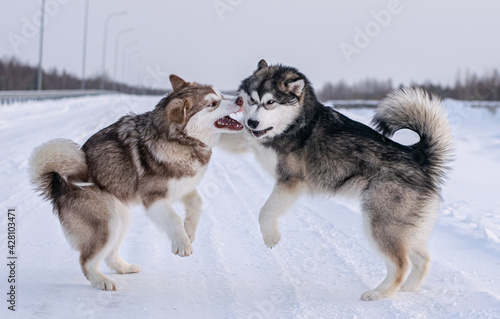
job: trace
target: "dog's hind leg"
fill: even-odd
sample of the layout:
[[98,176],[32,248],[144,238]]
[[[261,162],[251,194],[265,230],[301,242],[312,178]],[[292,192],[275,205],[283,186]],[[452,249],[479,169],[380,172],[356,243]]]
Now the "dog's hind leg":
[[80,253],[80,262],[82,270],[86,278],[90,281],[92,286],[102,290],[116,290],[116,283],[112,280],[103,275],[99,268],[100,263],[109,253],[112,247],[109,236],[109,232],[108,223],[102,220],[98,221],[94,221],[93,225],[87,225],[85,231],[87,231],[89,236],[86,240],[79,243]]
[[260,229],[262,234],[265,245],[270,248],[274,247],[279,242],[281,235],[278,226],[278,220],[297,200],[300,194],[300,186],[298,185],[290,186],[278,183],[277,182],[270,196],[260,211],[259,218]]
[[185,206],[186,212],[184,223],[184,227],[187,234],[192,244],[195,238],[196,232],[198,226],[202,211],[202,201],[200,195],[196,189],[191,192],[187,194],[182,198],[182,202],[183,202]]
[[176,213],[170,204],[166,199],[162,199],[155,202],[147,208],[146,212],[149,218],[157,225],[159,229],[165,231],[171,240],[172,242],[172,252],[176,255],[183,257],[191,255],[194,252],[188,236],[183,226],[181,218]]
[[140,266],[127,263],[120,255],[120,247],[123,241],[129,226],[130,215],[129,208],[116,199],[112,211],[112,219],[110,223],[110,238],[109,243],[111,250],[105,259],[107,266],[121,274],[130,273],[136,273],[141,270]]
[[[381,202],[374,198],[370,198],[363,206],[365,215],[364,224],[368,237],[374,245],[376,250],[383,256],[387,269],[387,273],[386,277],[380,285],[374,289],[363,293],[361,297],[362,300],[376,300],[391,297],[395,295],[398,289],[405,279],[410,267],[410,260],[408,256],[409,250],[408,241],[408,226],[400,218],[404,216],[403,207],[396,205],[391,205],[386,202]],[[378,199],[384,199],[379,197]]]
[[412,269],[409,276],[401,287],[400,291],[416,291],[420,286],[427,274],[430,267],[430,254],[424,244],[419,245],[411,248],[409,255],[410,260],[412,264]]
[[388,243],[386,242],[381,250],[384,255],[384,260],[386,265],[387,271],[386,277],[381,284],[374,289],[363,293],[361,297],[362,300],[377,300],[383,298],[388,298],[395,295],[399,287],[403,282],[410,267],[410,261],[406,254],[405,248],[403,246],[396,243]]
[[436,195],[428,200],[423,207],[416,208],[422,213],[416,215],[420,216],[420,219],[414,223],[418,226],[410,238],[410,248],[409,255],[412,265],[412,270],[406,281],[404,283],[401,288],[402,291],[417,291],[428,273],[430,266],[430,254],[426,246],[429,237],[432,231],[440,204],[440,197]]
[[[102,274],[102,273],[99,269],[99,265],[102,260],[105,256],[107,252],[104,248],[98,254],[89,255],[82,253],[80,257],[80,261],[83,273],[90,282],[93,287],[103,290],[118,290],[115,282]],[[89,247],[90,249],[94,249],[93,247]]]
[[116,285],[114,281],[103,275],[99,268],[100,263],[110,252],[112,248],[111,233],[110,225],[112,218],[112,214],[111,210],[113,199],[100,192],[90,189],[79,189],[74,192],[73,196],[66,199],[71,201],[64,202],[59,212],[60,221],[66,237],[72,247],[80,252],[80,263],[82,271],[86,278],[90,281],[92,286],[104,290],[116,290]]

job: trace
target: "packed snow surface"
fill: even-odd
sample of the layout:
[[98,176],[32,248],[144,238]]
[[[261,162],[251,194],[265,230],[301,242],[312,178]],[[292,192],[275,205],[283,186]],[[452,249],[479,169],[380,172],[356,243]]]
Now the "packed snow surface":
[[[34,193],[28,180],[27,161],[33,148],[50,139],[64,137],[82,144],[93,134],[129,112],[141,113],[152,109],[160,98],[119,95],[0,105],[0,243],[3,261],[0,266],[1,318],[306,318],[500,318],[500,113],[486,108],[472,108],[461,102],[445,100],[457,145],[456,158],[443,192],[444,201],[429,246],[432,256],[431,271],[421,289],[415,293],[400,293],[394,298],[371,302],[360,301],[360,294],[378,285],[385,276],[385,265],[370,247],[363,232],[360,212],[328,198],[304,197],[280,220],[282,240],[272,251],[264,246],[259,230],[257,218],[260,208],[273,188],[273,181],[261,168],[252,155],[237,156],[215,149],[205,177],[198,187],[204,201],[203,213],[191,256],[183,259],[171,253],[169,240],[146,217],[142,206],[133,207],[130,228],[121,250],[124,259],[143,267],[139,274],[121,275],[113,273],[103,264],[100,269],[118,283],[118,292],[105,292],[92,288],[81,272],[77,252],[70,249],[50,204]],[[16,208],[16,312],[8,310],[8,273],[7,208]],[[368,123],[374,111],[369,109],[339,110],[354,119]],[[179,214],[183,214],[182,205],[176,205]]]

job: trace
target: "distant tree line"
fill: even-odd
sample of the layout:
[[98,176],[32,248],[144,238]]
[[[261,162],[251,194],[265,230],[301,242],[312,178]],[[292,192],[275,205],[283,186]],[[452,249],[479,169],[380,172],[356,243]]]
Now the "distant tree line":
[[353,84],[349,84],[343,80],[341,80],[335,84],[328,82],[324,85],[322,89],[318,90],[318,98],[323,101],[334,100],[348,100],[352,99],[367,100],[378,100],[382,98],[394,88],[391,80],[382,81],[375,79],[366,79],[364,80]]
[[[9,59],[0,59],[0,91],[11,90],[36,90],[37,86],[37,80],[38,68],[21,62],[15,58]],[[64,70],[61,72],[54,68],[48,71],[43,70],[43,75],[42,90],[56,90],[63,89],[73,90],[81,88],[81,79],[78,77],[69,73]],[[105,77],[104,86],[105,89],[110,89],[115,86],[116,90],[125,93],[150,94],[161,95],[165,94],[167,90],[159,90],[132,86],[121,83],[115,83],[115,85],[109,79]],[[86,79],[85,89],[100,89],[101,76],[95,76]]]
[[[496,69],[481,76],[467,72],[463,78],[458,72],[455,82],[452,86],[445,86],[427,81],[419,84],[412,82],[411,87],[421,87],[440,96],[462,100],[473,100],[496,101],[500,100],[500,73]],[[356,83],[350,84],[341,80],[334,84],[329,82],[316,92],[321,101],[335,100],[379,100],[385,97],[387,93],[397,88],[393,84],[391,80],[366,79]],[[0,59],[0,90],[35,90],[37,85],[37,68],[21,62],[15,58],[5,59]],[[48,71],[43,71],[43,90],[64,89],[81,89],[81,79],[65,71],[61,72],[54,68]],[[126,93],[147,94],[164,95],[168,87],[163,90],[131,86],[121,83],[114,83],[105,76],[105,90],[114,87],[119,91]],[[96,76],[86,79],[86,89],[100,89],[101,76]]]
[[[467,72],[463,78],[458,74],[454,84],[450,86],[445,86],[427,81],[423,83],[412,83],[409,87],[421,87],[430,92],[443,97],[461,100],[496,101],[500,100],[500,72],[496,69],[491,72],[485,74],[481,76]],[[367,100],[379,100],[385,97],[387,93],[395,89],[391,80],[385,80],[367,79],[353,84],[349,84],[342,80],[334,84],[330,82],[326,83],[317,93],[320,100],[324,101],[333,100],[350,100],[354,99]]]

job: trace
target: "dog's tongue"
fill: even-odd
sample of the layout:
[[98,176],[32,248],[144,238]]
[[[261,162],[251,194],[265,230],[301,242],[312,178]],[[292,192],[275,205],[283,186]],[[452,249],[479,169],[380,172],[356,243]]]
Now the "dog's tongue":
[[237,121],[228,116],[226,116],[216,121],[214,124],[216,127],[221,129],[225,128],[231,130],[241,130],[243,129],[243,125]]

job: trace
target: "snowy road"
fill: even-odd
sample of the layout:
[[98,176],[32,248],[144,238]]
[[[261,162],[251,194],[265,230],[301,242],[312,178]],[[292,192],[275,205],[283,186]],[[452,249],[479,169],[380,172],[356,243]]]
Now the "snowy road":
[[[117,95],[9,105],[0,107],[0,252],[3,260],[0,264],[1,318],[307,318],[500,318],[500,116],[483,109],[464,108],[459,102],[446,101],[458,147],[458,157],[444,191],[445,202],[430,243],[432,258],[430,275],[418,293],[399,293],[395,299],[372,302],[360,302],[361,293],[377,285],[385,277],[385,266],[369,247],[362,230],[360,213],[329,199],[303,197],[281,221],[282,240],[274,250],[265,249],[258,227],[258,211],[271,191],[273,182],[260,168],[251,155],[237,157],[215,149],[208,171],[198,188],[204,200],[204,210],[194,246],[194,254],[186,259],[172,255],[167,237],[155,229],[140,207],[133,207],[131,226],[122,248],[122,255],[128,262],[140,264],[142,272],[131,275],[114,275],[102,264],[103,271],[117,282],[119,291],[103,292],[92,288],[80,271],[77,252],[71,250],[49,205],[32,191],[27,178],[27,159],[34,147],[52,138],[65,137],[82,144],[91,135],[128,112],[143,112],[153,108],[159,98]],[[5,296],[8,291],[7,242],[7,208],[15,208],[17,233],[16,312],[9,311]],[[344,114],[365,122],[369,121],[372,110],[345,110]]]

